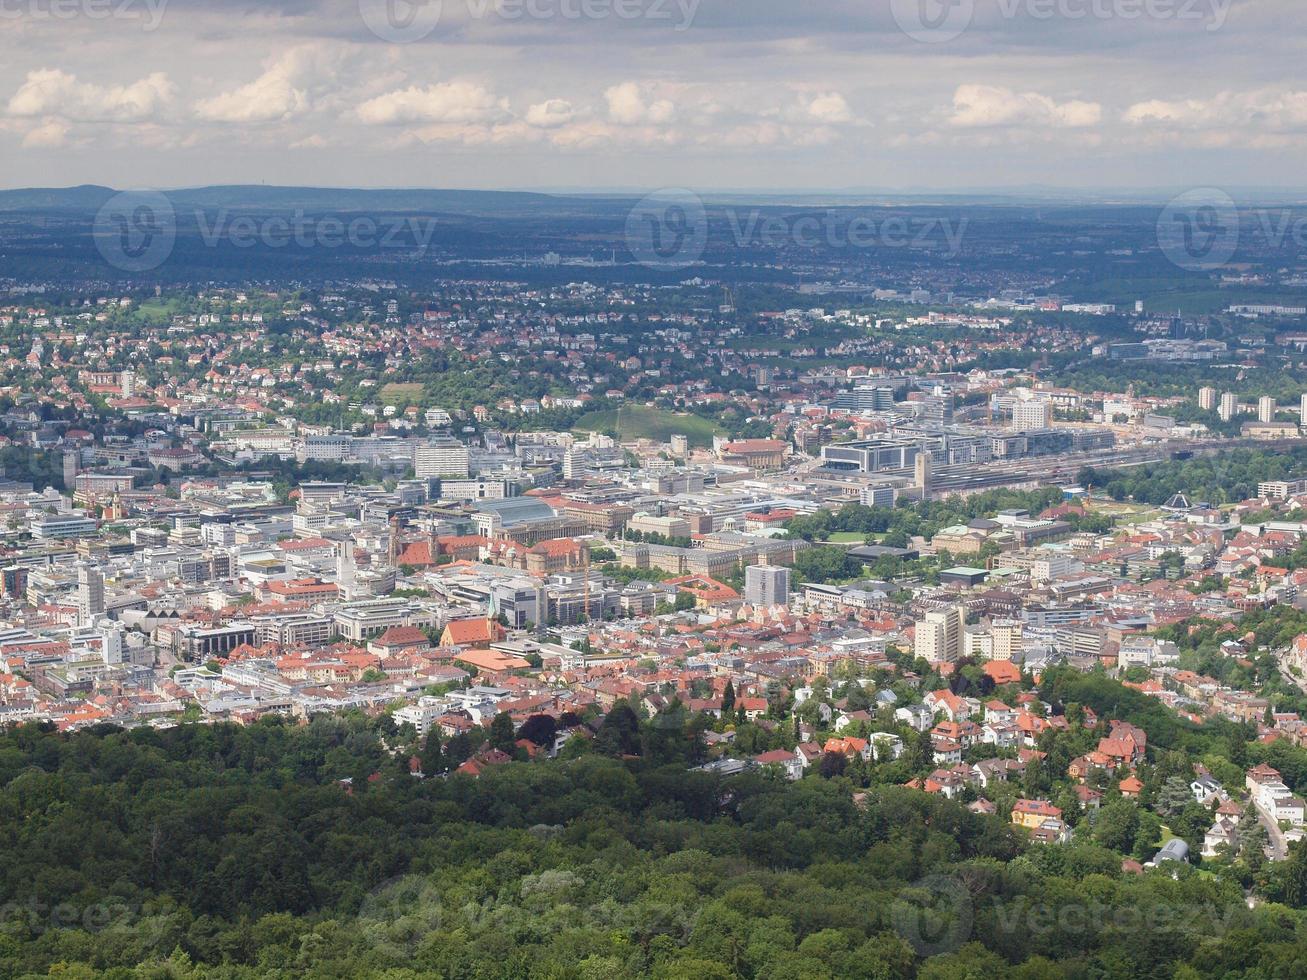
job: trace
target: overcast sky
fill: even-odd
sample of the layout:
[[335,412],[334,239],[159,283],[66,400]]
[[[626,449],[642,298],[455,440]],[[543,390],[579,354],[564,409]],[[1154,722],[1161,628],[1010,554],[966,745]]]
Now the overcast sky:
[[1298,0],[617,0],[307,0],[0,0],[0,185],[11,187],[99,183],[122,187],[249,183],[392,187],[798,189],[1073,186],[1307,186],[1307,2]]

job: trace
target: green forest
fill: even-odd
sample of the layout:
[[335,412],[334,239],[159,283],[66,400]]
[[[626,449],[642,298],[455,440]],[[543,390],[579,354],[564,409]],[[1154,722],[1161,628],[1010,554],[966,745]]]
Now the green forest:
[[[1191,868],[1137,875],[1121,872],[1121,854],[1094,841],[1053,848],[1030,844],[1002,820],[972,813],[959,803],[896,786],[873,786],[858,797],[844,777],[787,781],[766,770],[724,778],[690,769],[692,731],[651,724],[618,733],[601,727],[592,746],[556,760],[491,766],[481,777],[415,778],[403,753],[390,753],[386,721],[341,715],[298,725],[272,717],[246,728],[218,725],[123,731],[109,726],[68,735],[30,724],[0,734],[0,977],[214,977],[555,978],[793,978],[1300,977],[1307,953],[1306,903],[1307,853],[1297,848],[1284,870],[1284,903],[1249,908],[1238,883]],[[1057,693],[1103,696],[1063,677]]]

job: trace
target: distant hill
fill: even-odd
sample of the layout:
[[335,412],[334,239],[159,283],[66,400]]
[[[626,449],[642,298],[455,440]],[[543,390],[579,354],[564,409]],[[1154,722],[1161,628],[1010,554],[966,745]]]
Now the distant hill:
[[[368,189],[289,187],[257,185],[224,185],[164,191],[176,207],[268,211],[304,210],[310,212],[383,212],[476,214],[510,216],[542,213],[604,214],[630,207],[630,198],[585,197],[506,191],[407,189]],[[65,188],[37,188],[0,191],[0,211],[41,210],[51,209],[77,211],[98,209],[118,191],[108,187],[87,185]]]

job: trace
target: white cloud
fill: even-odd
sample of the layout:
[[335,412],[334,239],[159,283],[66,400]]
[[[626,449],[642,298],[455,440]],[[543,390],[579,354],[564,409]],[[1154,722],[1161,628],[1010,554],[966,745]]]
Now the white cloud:
[[540,128],[551,129],[565,125],[573,121],[577,114],[572,104],[564,99],[550,99],[545,102],[533,105],[528,108],[524,118],[529,125]]
[[448,124],[481,124],[507,120],[510,116],[507,101],[479,84],[465,81],[451,81],[421,88],[414,86],[380,95],[361,104],[356,111],[361,122],[372,125],[427,123]]
[[1164,127],[1190,130],[1219,128],[1225,130],[1251,129],[1257,131],[1290,132],[1307,130],[1307,91],[1295,90],[1264,89],[1248,92],[1224,92],[1207,99],[1189,99],[1173,101],[1151,100],[1135,103],[1124,112],[1123,118],[1127,123],[1138,126],[1160,125]]
[[661,124],[671,121],[675,114],[675,105],[668,100],[662,98],[649,102],[642,87],[637,82],[630,81],[608,88],[604,93],[608,108],[609,117],[615,122],[624,125],[634,125]]
[[845,99],[840,93],[830,92],[817,95],[807,103],[807,113],[816,121],[829,124],[846,123],[853,121],[853,115]]
[[29,149],[43,149],[60,148],[68,144],[69,128],[65,123],[52,119],[44,122],[40,125],[26,132],[22,141],[22,147]]
[[965,83],[956,89],[953,99],[953,111],[948,121],[952,126],[968,128],[983,127],[1024,126],[1062,128],[1079,128],[1097,126],[1102,120],[1102,107],[1099,103],[1073,100],[1060,103],[1045,95],[1035,92],[1016,92],[1009,88]]
[[266,64],[263,74],[249,83],[197,102],[195,106],[196,116],[205,121],[227,123],[268,123],[288,120],[302,115],[314,108],[314,95],[335,86],[340,58],[335,54],[317,45],[304,45],[285,52]]
[[77,122],[139,122],[151,119],[161,112],[174,97],[175,87],[164,73],[157,72],[128,85],[103,85],[79,81],[75,75],[58,69],[29,71],[23,84],[8,102],[7,111],[11,116],[22,117],[49,116]]

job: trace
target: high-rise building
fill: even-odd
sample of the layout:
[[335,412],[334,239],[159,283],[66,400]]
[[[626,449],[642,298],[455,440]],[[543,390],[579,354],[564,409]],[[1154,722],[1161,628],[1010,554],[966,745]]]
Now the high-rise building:
[[75,450],[68,450],[63,453],[62,463],[64,488],[70,492],[75,489],[76,481],[80,468],[80,453]]
[[1307,426],[1307,392],[1301,396],[1300,403],[1300,413],[1302,424]]
[[745,601],[751,605],[768,607],[788,604],[790,591],[791,571],[787,566],[747,566],[745,577]]
[[470,470],[470,454],[467,446],[458,440],[450,438],[434,440],[427,445],[417,447],[414,452],[414,467],[416,479],[424,479],[448,477],[468,478]]
[[1019,400],[1014,402],[1012,410],[1012,426],[1013,430],[1022,432],[1047,429],[1052,426],[1053,416],[1053,406],[1048,400]]
[[1264,423],[1269,423],[1274,421],[1278,408],[1277,403],[1275,398],[1268,396],[1262,396],[1258,401],[1257,413],[1259,422]]
[[953,662],[959,659],[962,648],[962,639],[965,620],[961,607],[954,606],[943,610],[927,612],[922,620],[918,621],[915,627],[914,655],[925,659],[930,663]]
[[101,642],[101,655],[104,664],[110,666],[122,664],[124,660],[125,636],[125,629],[119,622],[107,622],[100,628]]
[[1023,628],[1021,622],[1016,620],[999,620],[992,623],[991,631],[993,639],[991,655],[991,659],[1006,661],[1018,659],[1017,655],[1022,647]]
[[1237,396],[1231,392],[1225,392],[1221,397],[1218,412],[1219,417],[1223,421],[1230,421],[1238,412],[1238,403]]
[[78,567],[78,607],[79,625],[88,625],[95,616],[102,615],[105,611],[104,575],[97,569],[89,565],[84,564]]
[[1202,411],[1211,411],[1215,409],[1217,404],[1218,394],[1215,388],[1209,387],[1204,387],[1199,390],[1199,406]]
[[931,478],[931,454],[926,451],[921,451],[916,455],[914,467],[916,485],[920,490],[921,497],[924,501],[929,498]]
[[688,436],[681,434],[673,434],[670,438],[670,447],[673,455],[683,457],[689,454]]

